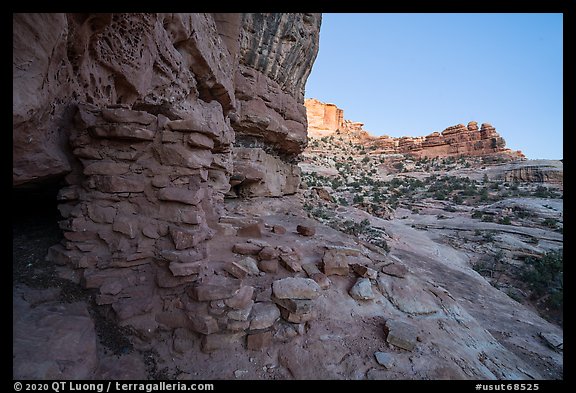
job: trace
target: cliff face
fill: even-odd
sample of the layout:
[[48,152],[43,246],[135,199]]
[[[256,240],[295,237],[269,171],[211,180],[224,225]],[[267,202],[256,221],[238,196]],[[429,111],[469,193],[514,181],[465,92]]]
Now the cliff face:
[[446,128],[441,132],[434,132],[424,137],[402,137],[398,138],[386,136],[374,137],[362,128],[363,123],[351,122],[343,119],[343,110],[335,108],[335,104],[326,104],[314,99],[307,99],[305,103],[307,109],[309,129],[309,135],[316,138],[336,134],[345,135],[376,153],[389,154],[407,154],[418,158],[423,157],[477,156],[497,155],[514,159],[525,158],[521,151],[513,151],[505,147],[505,141],[491,124],[483,123],[479,129],[476,121],[469,122],[467,126],[460,124]]
[[530,165],[516,165],[504,173],[503,180],[507,182],[519,182],[540,183],[557,184],[563,187],[563,165],[561,161],[547,160],[535,160],[530,161]]
[[[13,139],[13,186],[35,187],[58,178],[65,183],[58,196],[65,241],[51,249],[48,258],[57,264],[70,264],[82,270],[86,287],[101,289],[96,303],[111,305],[120,320],[142,326],[142,314],[154,316],[166,308],[165,302],[186,283],[196,280],[200,268],[198,263],[209,256],[204,243],[220,230],[219,221],[224,195],[281,195],[295,192],[299,182],[299,170],[289,161],[306,147],[306,118],[302,92],[317,52],[321,17],[317,14],[14,14],[13,19]],[[272,184],[267,177],[278,177]]]

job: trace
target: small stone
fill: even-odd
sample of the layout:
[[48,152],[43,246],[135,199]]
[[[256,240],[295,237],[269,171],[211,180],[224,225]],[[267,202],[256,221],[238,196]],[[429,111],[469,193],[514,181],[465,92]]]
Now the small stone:
[[284,253],[288,254],[293,252],[294,250],[291,248],[287,246],[278,246],[278,250],[282,253]]
[[250,302],[252,298],[254,292],[254,288],[251,286],[244,286],[240,288],[237,294],[230,298],[224,300],[225,305],[231,308],[236,309],[241,309],[246,307]]
[[261,350],[270,346],[272,339],[272,331],[265,331],[263,332],[248,334],[247,339],[247,349],[256,351]]
[[275,260],[260,260],[258,263],[258,267],[261,271],[269,273],[277,273],[279,264],[278,260],[274,259]]
[[288,323],[282,321],[279,325],[274,336],[275,340],[278,340],[282,342],[286,342],[297,336],[298,332],[294,324]]
[[392,355],[388,353],[382,352],[375,352],[374,354],[376,359],[378,363],[388,369],[392,368],[394,364],[394,359]]
[[135,238],[138,232],[138,221],[134,218],[126,216],[117,216],[112,227],[113,232],[118,232],[124,234],[133,240]]
[[358,264],[352,264],[351,266],[355,273],[362,277],[368,278],[371,279],[377,279],[377,271],[364,265]]
[[162,188],[166,187],[170,184],[170,180],[168,176],[164,175],[157,175],[153,177],[151,182],[152,186],[158,188]]
[[101,112],[102,117],[106,120],[111,123],[136,123],[144,125],[150,125],[156,120],[156,116],[144,111],[137,111],[124,108],[104,108]]
[[238,243],[233,245],[232,251],[235,253],[243,255],[256,255],[261,251],[263,247],[260,246],[255,244],[247,243]]
[[235,332],[243,331],[249,328],[250,322],[248,321],[244,321],[228,320],[226,327],[227,330]]
[[301,314],[310,312],[312,308],[313,302],[312,300],[283,299],[279,299],[272,295],[271,300],[279,306],[293,313]]
[[226,271],[235,277],[239,279],[243,279],[244,278],[248,275],[248,271],[242,266],[241,266],[236,262],[231,262],[227,263],[224,268],[225,272]]
[[331,284],[331,282],[329,278],[323,273],[316,273],[309,277],[313,280],[320,286],[320,288],[324,290],[329,288]]
[[246,370],[235,370],[234,373],[235,378],[240,378],[249,372]]
[[371,300],[375,298],[375,296],[372,290],[372,286],[370,280],[367,278],[359,278],[356,282],[354,286],[350,289],[349,293],[351,297],[357,300]]
[[74,252],[67,250],[60,244],[56,244],[48,249],[48,252],[45,258],[47,262],[48,261],[59,265],[63,265],[72,264],[74,260]]
[[386,321],[385,328],[386,338],[387,342],[398,347],[409,351],[413,350],[416,344],[417,332],[414,326],[404,322],[389,319]]
[[190,288],[188,292],[192,298],[198,301],[203,301],[223,299],[231,298],[238,293],[241,285],[241,280],[229,278],[221,276],[211,276],[204,279],[199,283]]
[[130,168],[129,164],[125,163],[119,163],[112,161],[96,161],[84,167],[83,173],[88,176],[93,175],[121,175],[129,172]]
[[147,224],[142,227],[142,233],[147,237],[153,239],[157,239],[161,236],[160,235],[158,231],[158,226],[153,224]]
[[257,238],[261,238],[262,237],[262,233],[264,230],[264,224],[262,223],[253,223],[244,226],[237,230],[237,235],[241,237]]
[[274,225],[272,229],[272,232],[277,234],[282,235],[286,233],[286,229],[282,226],[280,225]]
[[259,252],[258,257],[261,260],[271,260],[276,259],[278,258],[280,254],[278,250],[277,250],[273,247],[265,247]]
[[297,227],[296,229],[299,234],[303,236],[308,236],[308,237],[316,235],[315,234],[315,229],[313,226],[301,225],[297,225]]
[[204,189],[200,188],[195,190],[191,190],[183,188],[167,187],[159,190],[157,196],[159,200],[177,202],[189,205],[197,205],[203,200],[204,196]]
[[295,252],[288,254],[281,254],[280,256],[280,260],[282,264],[288,271],[293,272],[298,272],[302,271],[302,269],[299,256]]
[[248,272],[249,275],[257,275],[261,272],[260,271],[258,267],[257,262],[254,258],[250,257],[246,257],[236,263]]
[[159,252],[162,258],[168,261],[173,262],[178,262],[182,263],[195,262],[203,260],[207,257],[207,252],[205,247],[200,246],[184,250],[163,250]]
[[91,220],[97,223],[106,223],[110,224],[114,222],[114,220],[116,213],[116,209],[113,207],[107,207],[90,204],[87,209],[87,213]]
[[184,263],[176,262],[172,262],[168,265],[170,270],[174,276],[187,276],[200,273],[203,263],[201,262],[192,262]]
[[217,321],[212,316],[208,315],[195,314],[190,317],[191,321],[191,326],[192,330],[202,334],[211,334],[219,331],[219,327]]
[[321,289],[325,289],[330,288],[331,282],[327,276],[320,271],[315,263],[308,263],[301,266],[310,278],[317,282]]
[[187,141],[190,146],[199,148],[204,149],[213,149],[214,147],[214,143],[213,139],[210,138],[203,134],[199,133],[191,133],[188,138],[188,141]]
[[211,300],[209,304],[211,308],[215,308],[222,309],[226,307],[225,302],[222,300],[213,300],[212,302]]
[[181,250],[190,248],[198,245],[201,241],[206,240],[207,236],[207,232],[202,230],[196,231],[191,231],[185,230],[175,226],[170,226],[170,234],[175,246],[176,250]]
[[349,269],[348,260],[349,256],[342,252],[337,250],[327,250],[324,255],[323,259],[324,265],[324,273],[327,275],[340,275],[344,276],[348,275]]
[[259,303],[255,303],[253,307],[250,322],[250,329],[255,330],[266,329],[273,325],[276,320],[280,317],[280,311],[274,303],[270,302],[261,302]]
[[552,333],[548,333],[540,332],[537,334],[545,341],[547,345],[556,350],[558,350],[563,351],[563,338],[560,336]]
[[288,277],[286,278],[274,281],[272,285],[272,290],[275,297],[279,299],[300,299],[304,300],[311,299],[316,299],[320,294],[321,289],[317,283],[312,279]]
[[242,309],[234,309],[230,311],[229,311],[227,315],[229,319],[239,321],[247,321],[249,317],[253,307],[254,303],[253,301],[250,301],[246,307]]
[[99,125],[87,127],[89,132],[93,137],[99,138],[116,139],[139,141],[150,141],[154,139],[155,132],[151,130],[131,125],[121,124],[103,124]]
[[316,311],[312,310],[308,312],[299,314],[300,313],[293,313],[283,308],[280,309],[282,318],[287,321],[292,323],[296,323],[300,324],[316,319]]
[[302,267],[309,277],[314,274],[319,273],[321,273],[316,264],[314,263],[305,263],[307,264],[303,264]]
[[261,249],[265,247],[271,247],[271,246],[268,242],[258,239],[249,239],[248,238],[247,243],[250,243],[259,246]]
[[58,191],[57,198],[58,201],[67,201],[76,200],[79,198],[79,194],[78,187],[76,186],[70,186],[62,188]]

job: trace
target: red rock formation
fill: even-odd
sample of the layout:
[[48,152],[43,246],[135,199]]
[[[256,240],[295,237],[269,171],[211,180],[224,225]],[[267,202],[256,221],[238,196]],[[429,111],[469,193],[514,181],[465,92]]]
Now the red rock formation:
[[321,137],[334,131],[345,128],[343,114],[343,110],[338,108],[335,104],[325,104],[315,99],[306,99],[305,104],[308,120],[308,135],[316,137]]
[[[145,330],[156,323],[155,317],[166,308],[166,300],[196,278],[207,252],[204,242],[216,232],[225,194],[229,192],[232,173],[238,194],[277,196],[296,191],[299,181],[299,170],[290,160],[307,146],[306,117],[303,101],[304,84],[318,50],[319,14],[14,14],[13,19],[13,138],[13,185],[33,187],[56,178],[67,183],[58,195],[65,241],[51,249],[47,259],[59,264],[69,264],[82,270],[86,287],[100,289],[95,302],[110,305],[122,322]],[[275,183],[269,180],[273,170]]]
[[316,138],[334,134],[346,135],[357,143],[361,144],[378,153],[389,154],[407,154],[417,157],[479,156],[496,155],[513,159],[525,158],[521,151],[513,151],[505,147],[505,140],[498,134],[493,126],[484,122],[479,130],[476,121],[469,122],[467,126],[460,124],[451,126],[440,132],[435,132],[423,137],[406,137],[394,138],[387,136],[374,137],[362,128],[363,124],[346,120],[340,123],[336,122],[335,117],[331,116],[326,120],[323,114],[327,113],[326,108],[330,108],[330,113],[339,113],[339,117],[344,112],[340,109],[332,109],[335,104],[325,104],[315,99],[307,99],[305,104],[308,111],[309,135]]

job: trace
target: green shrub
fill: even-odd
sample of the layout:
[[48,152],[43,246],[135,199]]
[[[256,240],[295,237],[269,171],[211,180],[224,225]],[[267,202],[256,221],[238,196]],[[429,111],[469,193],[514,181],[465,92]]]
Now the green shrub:
[[542,219],[541,224],[546,227],[555,229],[557,226],[557,220],[556,220],[552,218],[547,218],[543,220]]
[[482,212],[478,210],[474,210],[472,213],[471,218],[476,219],[481,219],[483,215],[483,213]]
[[522,274],[523,279],[531,290],[535,297],[541,297],[546,296],[548,299],[548,303],[551,307],[558,308],[562,308],[563,298],[563,249],[550,251],[539,258],[528,257]]

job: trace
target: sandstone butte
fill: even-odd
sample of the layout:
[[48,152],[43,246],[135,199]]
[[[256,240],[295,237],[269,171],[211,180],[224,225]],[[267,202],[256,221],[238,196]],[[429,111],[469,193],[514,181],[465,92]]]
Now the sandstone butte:
[[344,118],[344,111],[334,104],[321,102],[316,99],[305,99],[308,121],[308,135],[313,138],[320,138],[333,135],[344,136],[367,149],[375,154],[404,154],[419,158],[470,156],[497,156],[511,160],[521,159],[525,158],[521,151],[516,151],[506,148],[505,141],[491,124],[483,123],[479,129],[477,121],[470,121],[466,126],[462,124],[451,126],[440,132],[433,132],[425,136],[416,137],[406,136],[402,137],[378,136],[373,136],[367,131],[363,129],[363,123],[350,121]]

